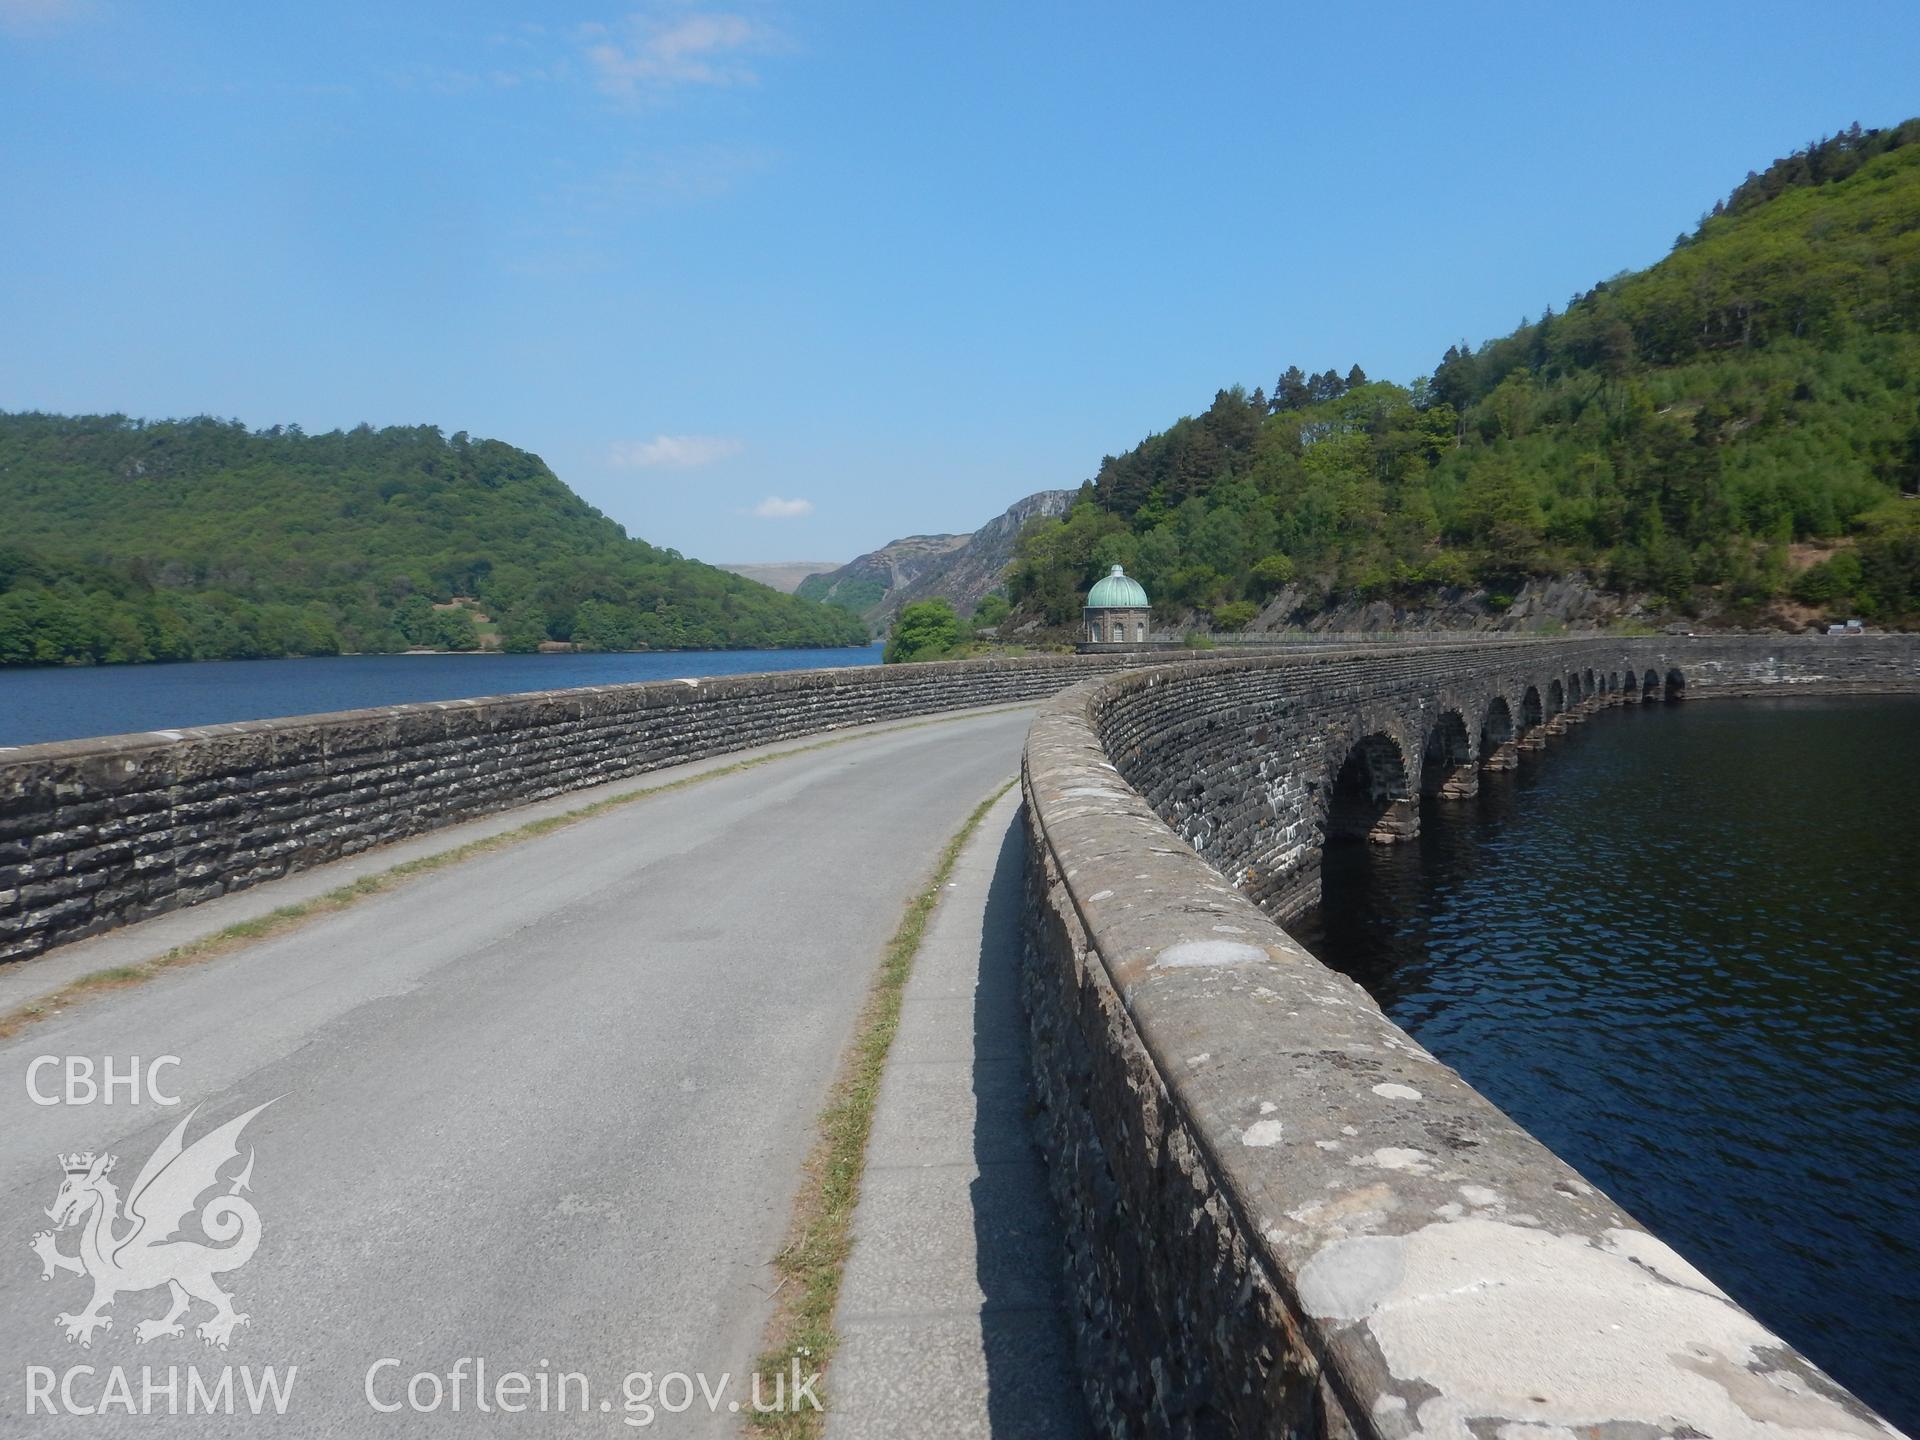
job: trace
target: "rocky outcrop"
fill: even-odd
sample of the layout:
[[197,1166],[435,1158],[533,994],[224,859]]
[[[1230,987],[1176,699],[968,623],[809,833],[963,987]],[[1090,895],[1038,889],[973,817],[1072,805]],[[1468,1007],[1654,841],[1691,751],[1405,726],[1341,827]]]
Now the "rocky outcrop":
[[1033,518],[1066,514],[1074,491],[1042,491],[1024,498],[972,534],[912,536],[897,540],[825,575],[809,577],[797,592],[804,598],[827,600],[856,610],[876,632],[884,631],[903,604],[938,597],[948,599],[963,617],[999,585],[1021,529]]
[[[1317,634],[1430,631],[1487,632],[1594,631],[1627,622],[1655,623],[1662,614],[1644,598],[1606,590],[1585,575],[1571,574],[1527,580],[1511,594],[1464,588],[1436,591],[1415,602],[1328,597],[1316,588],[1294,585],[1279,591],[1265,603],[1249,631],[1302,631]],[[1207,628],[1203,617],[1193,615],[1178,629]]]
[[[1594,632],[1632,626],[1673,631],[1766,629],[1810,634],[1826,628],[1826,613],[1777,599],[1760,612],[1706,602],[1684,617],[1656,595],[1606,589],[1596,577],[1576,572],[1528,579],[1512,592],[1461,588],[1432,592],[1414,601],[1331,599],[1311,588],[1290,586],[1270,598],[1248,631],[1252,633],[1301,631],[1320,636],[1429,632],[1465,632],[1543,634]],[[1206,617],[1189,613],[1172,632],[1207,628]]]
[[888,621],[901,605],[938,596],[948,599],[962,616],[969,615],[978,603],[1001,584],[1002,576],[1013,557],[1015,540],[1028,522],[1039,517],[1065,515],[1074,495],[1072,491],[1056,490],[1029,495],[972,534],[963,545],[889,596],[879,618]]
[[858,614],[872,623],[889,595],[898,588],[906,586],[968,542],[970,535],[962,533],[905,536],[828,572],[812,575],[802,581],[795,592],[803,598],[834,604]]

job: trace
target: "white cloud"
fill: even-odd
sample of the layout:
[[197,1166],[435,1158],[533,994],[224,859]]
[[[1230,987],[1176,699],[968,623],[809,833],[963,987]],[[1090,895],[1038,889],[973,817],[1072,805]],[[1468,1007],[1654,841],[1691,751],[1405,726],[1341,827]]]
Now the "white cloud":
[[597,25],[582,26],[582,37],[590,41],[585,52],[603,90],[633,98],[688,85],[724,87],[754,85],[759,77],[745,59],[770,47],[774,33],[756,21],[730,13],[684,13],[666,19],[636,12],[618,29]]
[[742,441],[730,437],[662,434],[645,441],[620,441],[611,446],[609,463],[619,468],[691,468],[713,464],[739,454],[745,448]]
[[750,513],[761,519],[784,519],[805,517],[813,513],[815,507],[812,501],[800,498],[786,499],[775,496],[769,496],[754,506]]

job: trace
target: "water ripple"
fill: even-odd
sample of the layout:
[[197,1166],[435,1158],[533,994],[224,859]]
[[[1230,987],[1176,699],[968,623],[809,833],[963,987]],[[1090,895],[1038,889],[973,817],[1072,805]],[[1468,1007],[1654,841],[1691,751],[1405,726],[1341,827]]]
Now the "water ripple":
[[1488,775],[1474,804],[1425,803],[1419,845],[1329,850],[1324,906],[1300,931],[1321,957],[1367,985],[1391,1016],[1786,1337],[1907,1430],[1920,1424],[1920,1246],[1912,1232],[1920,1207],[1920,888],[1913,879],[1913,813],[1920,800],[1920,700],[1802,699],[1611,710],[1507,775]]

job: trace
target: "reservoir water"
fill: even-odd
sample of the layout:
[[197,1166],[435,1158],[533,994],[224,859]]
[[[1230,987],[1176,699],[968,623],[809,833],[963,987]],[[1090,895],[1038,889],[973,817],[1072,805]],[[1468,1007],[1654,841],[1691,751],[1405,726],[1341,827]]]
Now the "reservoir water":
[[1607,710],[1507,775],[1484,775],[1477,801],[1423,802],[1420,840],[1402,847],[1329,847],[1322,907],[1295,931],[1322,959],[1364,983],[1390,1016],[1783,1336],[1905,1430],[1920,1428],[1920,885],[1914,816],[1920,805],[1920,698],[1794,698]]
[[0,746],[428,701],[470,698],[519,692],[730,674],[879,664],[882,645],[859,648],[699,651],[633,653],[378,655],[30,669],[0,669]]

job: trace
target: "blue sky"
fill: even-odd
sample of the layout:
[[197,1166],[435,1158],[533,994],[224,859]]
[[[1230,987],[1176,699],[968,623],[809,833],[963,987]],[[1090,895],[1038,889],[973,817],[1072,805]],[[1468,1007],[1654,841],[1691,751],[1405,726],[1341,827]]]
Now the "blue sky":
[[1854,120],[1883,125],[1920,111],[1920,6],[1897,4],[1322,5],[694,3],[143,4],[130,0],[0,0],[0,408],[235,416],[255,426],[429,423],[525,445],[632,533],[710,560],[844,559],[904,532],[969,529],[1034,489],[1077,484],[1109,453],[1206,405],[1221,384],[1268,385],[1287,363],[1409,380],[1457,338],[1483,339],[1621,269],[1651,263],[1748,169]]

